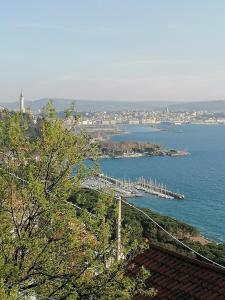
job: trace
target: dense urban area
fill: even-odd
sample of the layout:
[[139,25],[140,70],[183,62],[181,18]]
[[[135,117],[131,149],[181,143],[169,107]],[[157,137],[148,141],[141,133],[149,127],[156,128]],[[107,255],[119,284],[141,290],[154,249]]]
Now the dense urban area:
[[109,111],[101,112],[85,112],[81,113],[80,124],[83,125],[105,125],[128,124],[149,124],[153,125],[164,124],[173,124],[177,125],[184,124],[225,124],[225,113],[220,113],[216,112],[214,113],[210,113],[206,111],[202,111],[184,112],[186,111],[178,112],[170,111],[167,109],[163,111],[121,111],[107,112]]

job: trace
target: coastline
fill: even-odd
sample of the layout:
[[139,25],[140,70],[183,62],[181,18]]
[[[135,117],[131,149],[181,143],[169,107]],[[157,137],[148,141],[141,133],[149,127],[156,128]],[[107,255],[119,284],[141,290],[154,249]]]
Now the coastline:
[[187,151],[182,151],[182,153],[179,153],[179,152],[171,154],[172,153],[160,155],[151,155],[143,153],[125,154],[116,156],[104,155],[100,155],[99,159],[114,159],[131,158],[149,157],[156,157],[154,156],[160,157],[158,156],[162,157],[166,156],[173,157],[179,157],[191,155],[191,153]]
[[[218,244],[222,244],[224,243],[224,239],[219,237],[217,234],[213,235],[213,232],[209,231],[207,226],[205,227],[207,228],[202,231],[199,229],[201,235],[192,237],[189,238],[194,242],[198,242],[202,245],[206,245],[212,243]],[[208,126],[212,125],[212,129],[215,125],[224,125],[222,124],[217,124],[201,123],[203,124],[198,123],[195,123],[191,124],[185,124],[190,132],[195,131],[197,127],[199,128],[199,132],[203,132],[204,135],[205,130],[202,129],[204,124],[206,129],[207,125]],[[161,210],[159,209],[153,208],[154,204],[151,208],[147,205],[146,208],[149,208],[159,212]],[[162,214],[166,216],[171,216],[169,212],[167,214],[164,208],[164,212],[161,211]],[[193,227],[193,224],[189,219],[189,223],[187,220],[186,223],[192,225]],[[183,138],[184,134],[181,136],[177,137],[182,140],[185,138]],[[189,128],[190,125],[194,125],[192,131]],[[159,172],[157,173],[158,169],[156,167],[156,175],[157,177]],[[177,221],[178,220],[183,220],[177,216],[176,216]],[[117,157],[120,158],[122,163],[122,158],[126,158],[127,157]],[[196,229],[200,228],[203,226],[198,227],[196,224]],[[128,162],[122,165],[126,166],[126,164],[130,162],[127,160]],[[192,153],[194,151],[193,150],[190,146],[190,148]],[[153,167],[155,166],[154,159],[153,161]],[[202,148],[198,148],[198,151],[202,150]],[[140,162],[141,166],[143,165],[140,159]],[[124,135],[123,139],[125,140],[126,138]],[[128,156],[127,158],[132,158],[132,156],[130,157]],[[110,157],[103,157],[106,158],[112,158]],[[117,164],[115,161],[115,165],[117,166]],[[171,165],[171,162],[167,164]],[[203,220],[201,224],[204,224]],[[199,195],[195,196],[198,198]],[[138,138],[138,134],[137,136],[136,140]],[[189,146],[190,145],[186,146],[188,148]],[[157,158],[160,160],[160,157]],[[138,133],[138,129],[134,129],[137,130]],[[193,153],[193,157],[194,157],[194,153]],[[140,156],[138,157],[142,157],[144,156]],[[195,222],[195,224],[197,223],[199,222]],[[221,130],[218,131],[221,132]],[[185,159],[184,162],[185,164]],[[107,165],[108,167],[108,162]],[[207,195],[206,198],[207,200]],[[192,200],[193,196],[191,199]]]
[[189,239],[194,242],[197,243],[197,242],[204,246],[212,243],[216,243],[214,241],[210,240],[201,234],[198,236],[189,236]]

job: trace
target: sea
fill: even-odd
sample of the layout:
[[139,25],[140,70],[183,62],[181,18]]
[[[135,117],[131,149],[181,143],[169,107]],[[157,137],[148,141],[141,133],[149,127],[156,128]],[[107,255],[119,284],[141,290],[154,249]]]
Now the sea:
[[166,185],[168,189],[184,194],[185,200],[169,200],[147,195],[147,196],[129,199],[129,201],[140,207],[145,207],[164,215],[168,215],[198,228],[202,235],[219,243],[225,243],[225,125],[173,125],[161,126],[157,128],[149,126],[135,125],[123,126],[125,133],[113,136],[111,140],[120,141],[141,141],[161,144],[166,148],[184,150],[191,152],[190,156],[174,157],[152,157],[104,159],[100,160],[100,165],[103,172],[115,178],[122,178],[134,180],[142,176],[146,179],[153,179],[160,183]]

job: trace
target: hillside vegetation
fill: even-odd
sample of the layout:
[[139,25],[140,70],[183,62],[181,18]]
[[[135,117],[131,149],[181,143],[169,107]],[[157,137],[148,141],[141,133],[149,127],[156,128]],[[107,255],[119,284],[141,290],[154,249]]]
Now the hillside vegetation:
[[[194,254],[177,243],[148,219],[143,214],[124,204],[122,204],[122,220],[123,228],[130,233],[130,236],[140,241],[144,241],[148,243],[155,243],[167,248],[189,256],[201,259]],[[225,244],[219,244],[212,242],[206,245],[203,245],[198,242],[194,242],[189,238],[191,237],[200,235],[199,230],[195,227],[177,220],[176,219],[153,212],[149,209],[145,208],[146,209],[141,209],[146,213],[165,229],[182,241],[183,241],[201,254],[216,262],[225,266]],[[82,207],[92,212],[97,204],[98,200],[98,192],[85,189],[81,189],[78,193],[73,195],[70,199],[71,202],[78,203]]]

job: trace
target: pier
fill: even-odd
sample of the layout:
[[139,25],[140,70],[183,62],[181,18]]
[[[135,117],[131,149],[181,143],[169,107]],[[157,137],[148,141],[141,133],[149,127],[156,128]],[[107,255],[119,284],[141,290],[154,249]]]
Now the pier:
[[164,187],[163,185],[156,182],[156,179],[154,182],[152,179],[148,180],[145,180],[142,176],[137,182],[136,188],[138,189],[142,189],[151,194],[154,194],[160,197],[166,198],[169,199],[184,199],[184,195],[168,190],[165,185]]
[[100,191],[101,190],[110,190],[115,192],[116,196],[120,196],[128,198],[144,196],[144,194],[150,194],[161,198],[168,199],[184,199],[184,195],[172,191],[167,189],[164,185],[158,183],[154,180],[151,179],[147,180],[145,178],[141,177],[136,181],[122,179],[118,179],[108,176],[104,174],[99,174],[98,176],[92,177],[85,180],[82,184],[83,187]]

